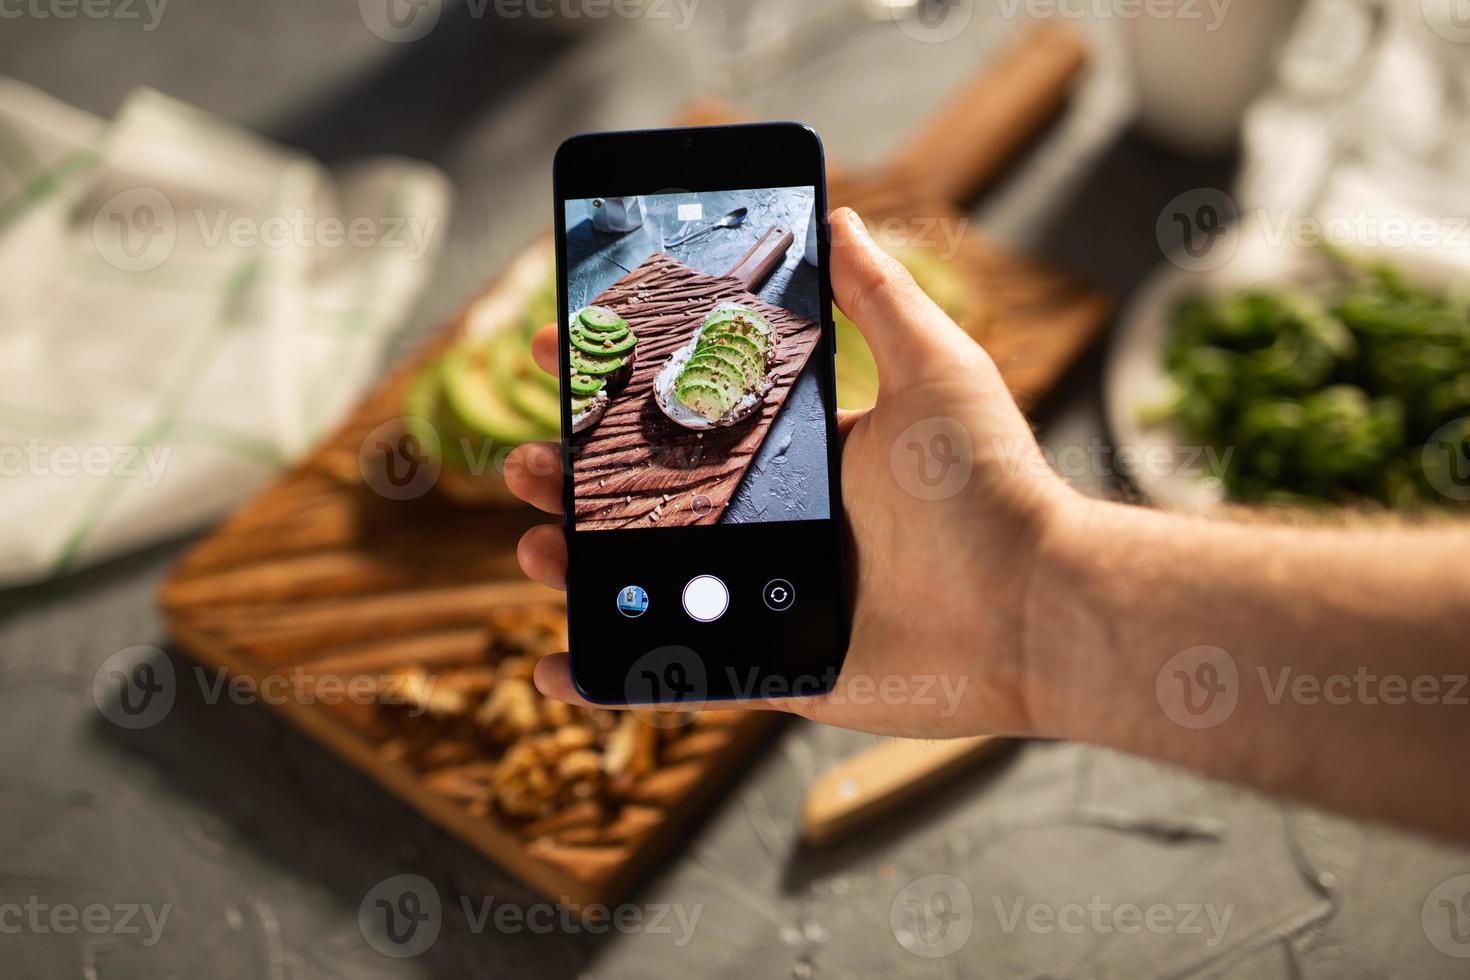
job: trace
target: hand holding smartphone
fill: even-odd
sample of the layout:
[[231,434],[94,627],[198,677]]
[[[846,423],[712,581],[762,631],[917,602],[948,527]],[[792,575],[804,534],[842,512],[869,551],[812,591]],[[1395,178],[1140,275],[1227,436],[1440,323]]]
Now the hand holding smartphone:
[[815,132],[796,124],[776,124],[592,134],[571,138],[558,150],[554,173],[570,662],[573,683],[587,700],[605,704],[683,704],[710,700],[810,696],[832,689],[846,649],[849,623],[842,583],[842,534],[822,150]]

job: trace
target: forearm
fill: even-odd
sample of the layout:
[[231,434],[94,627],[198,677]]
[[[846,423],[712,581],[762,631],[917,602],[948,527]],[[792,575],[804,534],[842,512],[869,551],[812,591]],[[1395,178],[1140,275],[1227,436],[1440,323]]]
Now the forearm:
[[1027,604],[1028,701],[1038,733],[1107,745],[1344,810],[1390,819],[1446,834],[1470,836],[1470,781],[1464,776],[1463,751],[1470,735],[1470,536],[1462,527],[1333,529],[1254,526],[1176,517],[1138,508],[1088,502],[1066,507],[1048,536]]

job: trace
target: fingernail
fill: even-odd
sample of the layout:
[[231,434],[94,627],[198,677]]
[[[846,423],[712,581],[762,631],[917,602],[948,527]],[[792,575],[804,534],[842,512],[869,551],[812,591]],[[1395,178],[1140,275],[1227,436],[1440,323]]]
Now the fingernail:
[[846,217],[851,229],[856,237],[865,244],[872,244],[872,240],[864,221],[861,217],[854,209],[848,208]]

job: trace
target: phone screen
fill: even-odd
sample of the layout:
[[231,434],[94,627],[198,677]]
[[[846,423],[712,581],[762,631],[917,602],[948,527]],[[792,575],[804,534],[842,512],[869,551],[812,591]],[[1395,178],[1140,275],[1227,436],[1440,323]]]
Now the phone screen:
[[[832,687],[846,647],[830,296],[826,275],[825,196],[820,144],[804,126],[779,125],[595,135],[570,140],[558,154],[556,179],[569,626],[573,678],[585,697],[604,703],[666,703],[732,698],[811,695]],[[765,158],[763,167],[731,167],[732,151]]]

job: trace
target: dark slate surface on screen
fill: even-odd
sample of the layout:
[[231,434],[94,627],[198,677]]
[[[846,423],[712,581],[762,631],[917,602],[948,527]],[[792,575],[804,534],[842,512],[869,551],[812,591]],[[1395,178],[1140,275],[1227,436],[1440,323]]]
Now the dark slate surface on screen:
[[[815,194],[808,188],[785,188],[644,197],[644,222],[638,229],[618,235],[594,231],[584,201],[567,201],[566,213],[569,278],[567,295],[572,309],[582,307],[656,251],[664,251],[696,270],[722,276],[774,224],[791,230],[796,238],[783,263],[756,292],[762,299],[814,320],[819,317],[820,293],[816,270],[803,261],[804,241]],[[814,354],[782,407],[731,502],[723,521],[730,523],[816,519],[830,517],[829,487],[827,482],[823,409],[816,379]],[[664,246],[739,207],[750,209],[744,225],[731,229],[717,229],[684,245]],[[678,221],[676,203],[701,203],[704,217],[696,222]]]

